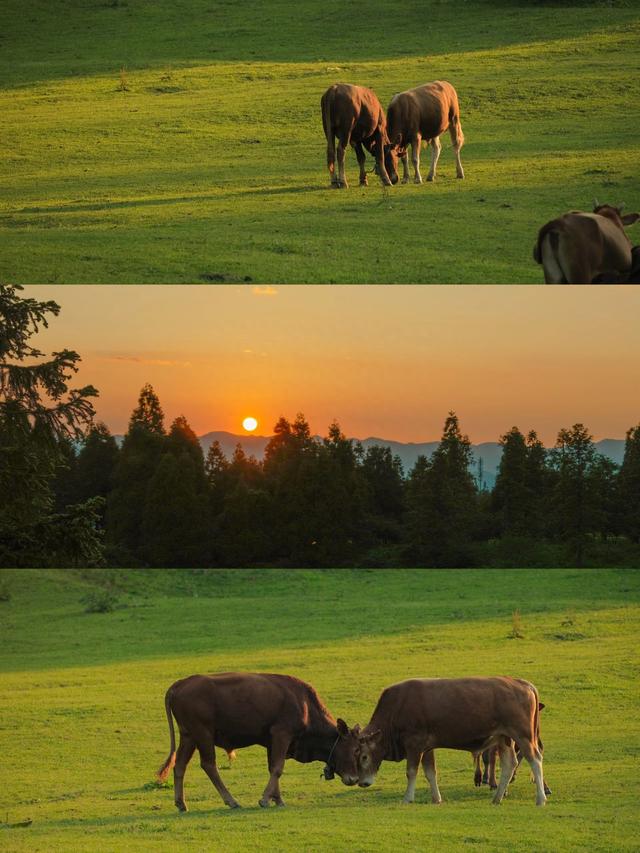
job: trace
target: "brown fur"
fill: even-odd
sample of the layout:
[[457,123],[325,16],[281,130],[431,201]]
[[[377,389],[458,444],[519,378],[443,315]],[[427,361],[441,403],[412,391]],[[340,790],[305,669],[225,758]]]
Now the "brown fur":
[[[270,778],[259,804],[267,807],[271,801],[283,806],[278,783],[287,757],[305,763],[317,760],[328,762],[331,770],[337,772],[346,784],[356,784],[357,768],[349,745],[357,737],[343,721],[334,719],[312,686],[292,676],[256,673],[223,673],[214,675],[194,675],[176,682],[166,692],[165,705],[170,737],[170,754],[158,772],[158,780],[165,781],[173,768],[175,804],[182,811],[186,810],[183,788],[183,781],[186,768],[194,752],[199,751],[201,765],[225,803],[233,808],[239,806],[220,778],[216,764],[215,747],[222,747],[227,753],[230,761],[235,757],[235,749],[257,744],[267,748]],[[180,734],[180,743],[176,751],[173,717],[177,723]]]
[[639,214],[631,214],[623,217],[620,209],[609,205],[597,205],[592,214],[573,210],[545,224],[539,231],[533,254],[534,260],[543,266],[545,282],[551,284],[586,284],[623,280],[631,274],[633,260],[630,241],[625,231],[625,225],[630,225],[639,218]]
[[330,86],[323,95],[321,101],[321,107],[324,133],[327,141],[327,164],[333,186],[348,186],[346,178],[342,179],[335,174],[336,153],[335,138],[338,140],[337,162],[344,175],[344,157],[346,149],[351,145],[355,149],[360,168],[360,184],[364,186],[367,182],[365,167],[365,156],[363,146],[376,157],[377,172],[384,184],[390,184],[384,161],[385,146],[388,142],[386,131],[386,115],[375,93],[370,89],[360,86],[340,83]]
[[[411,145],[419,149],[421,141],[434,143],[445,131],[449,130],[453,146],[458,152],[464,144],[464,136],[461,125],[458,98],[455,88],[446,81],[434,81],[395,95],[390,102],[387,112],[387,132],[391,145],[401,157],[406,158],[407,147]],[[463,177],[463,173],[458,173],[458,177]]]
[[[359,737],[360,784],[370,784],[383,760],[398,761],[407,757],[407,777],[415,780],[415,771],[420,763],[435,776],[434,750],[444,748],[471,751],[476,759],[476,779],[478,767],[477,756],[484,750],[498,746],[503,764],[503,773],[494,802],[500,802],[516,763],[513,745],[516,741],[539,778],[536,802],[541,806],[545,800],[541,770],[542,757],[539,739],[539,701],[536,688],[525,680],[507,677],[439,679],[413,679],[390,686],[383,691],[369,723]],[[431,789],[434,802],[440,802],[435,781]]]

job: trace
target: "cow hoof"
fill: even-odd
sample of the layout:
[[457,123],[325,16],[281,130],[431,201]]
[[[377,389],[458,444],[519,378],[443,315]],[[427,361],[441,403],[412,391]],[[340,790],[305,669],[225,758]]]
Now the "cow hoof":
[[240,804],[236,801],[232,801],[232,802],[227,803],[230,809],[237,809],[241,808]]
[[462,174],[457,174],[457,178],[463,180],[465,176],[463,172]]
[[422,179],[420,178],[416,178],[415,180],[414,178],[414,183],[419,185],[423,183]]
[[407,177],[402,179],[402,184],[408,184],[410,183],[410,179]]
[[432,799],[431,802],[432,805],[441,805],[443,801],[442,801],[441,797],[440,799]]
[[402,803],[406,805],[413,804],[414,802],[414,800],[413,799],[409,799],[403,798]]
[[261,800],[263,799],[259,800],[259,806],[262,808],[269,808],[270,804],[270,800]]
[[546,799],[541,799],[543,800],[537,800],[536,802],[536,806],[545,806],[546,804]]
[[433,182],[435,179],[435,177],[433,176],[428,176],[427,179],[428,182]]
[[175,802],[175,805],[178,810],[183,813],[188,811],[187,805],[183,802]]
[[284,801],[280,800],[279,801],[275,801],[276,806],[280,808],[285,807],[286,805]]
[[497,784],[489,784],[490,790],[497,790]]
[[360,186],[368,186],[368,180],[365,176],[365,178],[360,180]]

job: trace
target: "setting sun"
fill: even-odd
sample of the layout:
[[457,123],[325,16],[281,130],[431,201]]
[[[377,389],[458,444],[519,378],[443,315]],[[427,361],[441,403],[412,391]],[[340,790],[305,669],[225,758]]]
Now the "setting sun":
[[251,432],[257,428],[258,422],[254,417],[246,417],[243,421],[243,427],[246,431]]

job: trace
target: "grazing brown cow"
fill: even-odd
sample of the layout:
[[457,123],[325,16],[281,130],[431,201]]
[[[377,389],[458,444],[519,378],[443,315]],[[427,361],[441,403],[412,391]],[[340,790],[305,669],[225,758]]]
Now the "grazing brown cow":
[[[460,158],[460,151],[464,143],[464,137],[461,126],[457,93],[453,86],[445,81],[435,81],[395,95],[390,102],[387,112],[387,132],[392,149],[403,161],[403,183],[409,182],[407,147],[411,144],[415,183],[422,184],[422,177],[420,171],[420,149],[422,140],[431,145],[431,163],[427,179],[432,182],[435,178],[437,165],[441,149],[440,136],[449,128],[456,159],[456,173],[458,178],[465,178]],[[397,176],[394,165],[394,170],[389,172],[392,182]]]
[[[392,184],[385,166],[385,148],[388,144],[385,113],[374,91],[361,86],[346,84],[334,84],[322,95],[321,106],[324,132],[327,140],[327,162],[332,186],[338,188],[348,186],[344,168],[345,151],[350,144],[354,147],[360,168],[360,185],[368,185],[363,146],[376,158],[376,170],[384,185]],[[338,140],[337,158],[338,164],[338,174],[335,173],[336,150],[335,145],[336,136]]]
[[432,802],[441,803],[441,797],[437,783],[434,751],[439,748],[463,750],[476,754],[497,745],[501,761],[501,777],[493,802],[500,804],[517,763],[514,742],[518,743],[533,772],[537,789],[536,803],[543,806],[546,801],[542,769],[542,755],[538,740],[539,724],[538,697],[536,687],[523,680],[509,677],[471,678],[456,679],[413,679],[392,685],[383,691],[369,723],[358,736],[359,786],[366,787],[372,785],[382,760],[399,761],[406,758],[408,786],[404,798],[406,804],[414,801],[417,771],[421,762],[431,788]]
[[625,226],[635,223],[640,217],[638,213],[622,215],[622,207],[599,205],[596,200],[593,212],[571,211],[547,223],[540,229],[533,253],[534,260],[543,266],[546,284],[589,284],[595,281],[605,282],[612,279],[616,281],[628,275],[632,268],[632,250],[631,243],[625,231]]
[[[173,767],[175,805],[181,811],[186,811],[183,784],[186,767],[195,750],[199,752],[201,765],[225,803],[232,808],[240,806],[222,782],[216,765],[215,746],[221,747],[231,755],[235,749],[257,744],[267,747],[270,778],[259,802],[261,806],[268,807],[271,801],[283,807],[279,784],[286,757],[304,763],[318,760],[326,762],[325,776],[329,778],[337,771],[345,785],[355,785],[359,776],[354,750],[359,730],[351,731],[344,721],[333,718],[312,686],[288,675],[245,673],[223,673],[213,675],[193,675],[175,682],[166,693],[165,704],[170,736],[170,754],[158,772],[158,781],[165,781]],[[174,716],[180,732],[180,742],[176,752],[173,720]]]

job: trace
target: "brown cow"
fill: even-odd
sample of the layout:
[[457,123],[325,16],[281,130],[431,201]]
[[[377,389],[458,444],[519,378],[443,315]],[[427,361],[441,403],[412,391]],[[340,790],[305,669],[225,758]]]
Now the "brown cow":
[[[441,149],[440,136],[449,128],[456,159],[456,173],[458,178],[465,178],[460,158],[460,151],[464,143],[464,137],[461,126],[457,93],[453,86],[445,81],[435,81],[395,95],[390,102],[387,112],[387,131],[392,149],[403,161],[403,183],[409,183],[407,147],[411,144],[415,183],[422,184],[422,177],[420,171],[420,149],[422,140],[431,145],[431,163],[427,179],[432,182],[436,176],[436,169]],[[395,167],[390,173],[391,180],[398,177]]]
[[589,284],[595,281],[617,280],[628,275],[632,267],[632,246],[624,228],[636,222],[640,217],[638,213],[622,215],[622,207],[599,205],[596,200],[593,212],[571,211],[547,223],[540,229],[533,253],[534,260],[543,266],[546,284]]
[[408,786],[403,801],[410,804],[414,799],[418,766],[421,762],[431,788],[432,802],[441,803],[441,797],[437,782],[434,750],[440,748],[470,751],[475,755],[483,750],[498,746],[501,762],[501,777],[493,802],[500,804],[517,763],[514,742],[518,743],[533,772],[537,790],[536,805],[543,805],[546,801],[542,768],[542,755],[538,739],[539,726],[538,695],[535,686],[523,680],[509,677],[471,678],[454,679],[413,679],[393,685],[383,690],[370,722],[358,736],[359,785],[366,788],[373,783],[382,760],[399,761],[406,758]]
[[[267,748],[270,777],[259,803],[267,808],[271,801],[283,807],[279,784],[286,757],[305,763],[318,760],[328,763],[324,774],[328,779],[337,771],[345,785],[355,785],[358,779],[358,771],[354,750],[359,730],[351,731],[343,720],[335,720],[326,708],[312,686],[292,676],[273,674],[239,673],[223,673],[212,675],[193,675],[173,683],[164,697],[170,736],[170,754],[158,772],[158,781],[165,781],[173,767],[175,805],[181,811],[186,811],[183,783],[186,766],[197,748],[201,765],[225,803],[233,809],[239,806],[222,781],[216,765],[215,746],[221,747],[229,753],[238,748],[259,744]],[[180,742],[176,753],[173,716],[178,723]]]
[[[332,186],[336,188],[348,187],[344,166],[345,151],[350,144],[354,147],[360,168],[360,185],[368,185],[363,146],[376,158],[376,171],[385,185],[392,184],[385,166],[385,148],[388,144],[385,113],[375,93],[370,89],[361,86],[346,84],[334,84],[322,95],[321,104],[323,126],[327,142],[327,162]],[[338,138],[337,160],[338,164],[338,174],[335,173],[336,152],[335,147],[335,137]],[[391,162],[389,154],[386,159]]]

